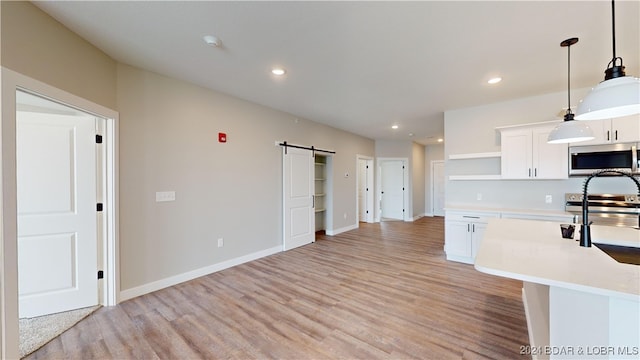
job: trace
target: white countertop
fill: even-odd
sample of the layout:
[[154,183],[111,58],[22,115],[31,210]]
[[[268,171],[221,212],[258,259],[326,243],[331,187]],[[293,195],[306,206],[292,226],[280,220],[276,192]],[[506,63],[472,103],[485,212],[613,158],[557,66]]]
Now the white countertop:
[[446,207],[445,206],[445,211],[467,211],[484,212],[493,213],[516,214],[539,216],[552,216],[572,218],[574,215],[568,212],[560,210],[552,210],[530,209],[522,209],[510,208],[482,206],[466,205],[451,205]]
[[[490,219],[475,261],[475,268],[484,273],[536,283],[561,287],[603,295],[640,301],[640,265],[619,263],[595,246],[588,248],[579,246],[578,241],[571,239],[562,239],[559,222],[553,222],[495,218]],[[640,247],[640,230],[618,227],[591,225],[592,243],[604,243],[627,246]],[[576,224],[575,239],[579,238],[579,225]]]

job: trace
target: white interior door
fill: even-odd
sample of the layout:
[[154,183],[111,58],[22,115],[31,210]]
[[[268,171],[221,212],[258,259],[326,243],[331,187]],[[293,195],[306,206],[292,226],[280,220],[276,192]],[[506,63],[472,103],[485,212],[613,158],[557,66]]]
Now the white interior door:
[[404,162],[401,160],[385,160],[381,162],[381,214],[383,219],[391,219],[404,220]]
[[444,165],[444,161],[432,161],[432,197],[433,207],[432,211],[434,216],[444,216],[445,190],[445,180]]
[[283,204],[284,212],[283,217],[284,221],[283,230],[284,235],[283,244],[283,250],[289,250],[315,241],[314,177],[314,163],[311,151],[302,149],[291,148],[283,147]]
[[363,222],[367,222],[367,215],[368,205],[367,201],[368,199],[367,194],[368,190],[367,185],[367,160],[363,159],[358,159],[358,203],[359,217],[359,221]]
[[98,304],[97,255],[96,168],[95,118],[87,116],[70,116],[18,111],[16,118],[16,135],[18,238],[19,317],[32,317],[90,306]]

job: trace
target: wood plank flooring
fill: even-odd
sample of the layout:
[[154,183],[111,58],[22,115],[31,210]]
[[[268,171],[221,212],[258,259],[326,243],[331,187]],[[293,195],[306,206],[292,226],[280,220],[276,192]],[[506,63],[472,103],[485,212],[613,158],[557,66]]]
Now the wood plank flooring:
[[33,359],[366,359],[520,359],[520,346],[529,343],[521,296],[522,283],[476,272],[474,266],[445,261],[443,249],[444,227],[443,218],[422,218],[412,223],[386,222],[375,224],[360,224],[360,228],[335,236],[322,236],[313,244],[248,263],[127,301],[115,307],[102,308],[27,358]]

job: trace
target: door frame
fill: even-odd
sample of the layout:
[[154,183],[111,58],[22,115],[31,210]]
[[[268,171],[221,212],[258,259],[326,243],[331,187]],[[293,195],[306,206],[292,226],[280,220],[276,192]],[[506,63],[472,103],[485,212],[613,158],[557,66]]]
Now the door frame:
[[[442,164],[443,166],[443,171],[444,169],[445,161],[443,160],[432,160],[430,163],[430,183],[431,181],[430,188],[430,208],[431,216],[444,216],[444,214],[440,215],[436,215],[435,212],[435,200],[434,202],[435,196],[435,173],[434,168],[436,164]],[[445,175],[445,179],[446,181],[446,177]]]
[[365,160],[368,167],[367,174],[367,182],[366,186],[372,190],[367,193],[367,208],[368,214],[366,217],[366,223],[373,223],[375,218],[374,213],[374,178],[373,174],[374,168],[374,158],[369,156],[361,155],[356,155],[356,169],[359,169],[356,172],[356,212],[359,224],[360,206],[358,196],[360,183],[359,162]]
[[103,139],[105,158],[105,179],[104,214],[103,245],[103,257],[101,265],[105,274],[101,289],[100,303],[107,306],[117,305],[120,296],[119,267],[118,175],[118,131],[119,113],[113,110],[6,68],[2,67],[0,72],[1,92],[0,114],[1,112],[0,143],[2,154],[0,172],[0,201],[2,205],[0,209],[0,255],[3,261],[0,270],[0,358],[19,358],[19,329],[18,320],[17,233],[16,161],[16,91],[20,90],[53,100],[105,119]]
[[375,221],[380,223],[382,216],[381,206],[382,202],[381,192],[382,190],[382,180],[381,182],[382,174],[382,162],[387,161],[402,161],[404,166],[403,173],[403,188],[404,186],[403,199],[405,210],[403,214],[403,221],[411,221],[409,211],[406,210],[410,206],[409,197],[410,190],[409,185],[408,158],[396,157],[378,157],[376,160],[377,175],[376,173],[376,200],[378,205],[374,208],[376,212]]

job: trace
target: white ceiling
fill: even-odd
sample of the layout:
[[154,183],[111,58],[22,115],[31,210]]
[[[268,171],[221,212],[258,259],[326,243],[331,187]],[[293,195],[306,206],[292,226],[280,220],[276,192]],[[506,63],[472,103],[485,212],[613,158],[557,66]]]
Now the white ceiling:
[[[610,1],[512,1],[334,2],[221,2],[145,1],[140,2],[50,1],[36,2],[37,6],[118,61],[199,85],[374,139],[403,139],[428,144],[443,136],[443,111],[567,89],[567,51],[558,44],[571,36],[581,40],[571,48],[571,68],[572,88],[590,87],[603,79],[603,73],[612,57]],[[640,1],[617,1],[616,6],[616,51],[623,59],[629,75],[640,76]],[[201,38],[208,34],[218,36],[224,45],[219,48],[208,47]],[[288,73],[282,78],[275,78],[269,71],[275,65],[284,67]],[[485,82],[497,74],[505,80],[492,87]],[[561,109],[549,109],[549,120],[557,116]],[[400,129],[392,130],[391,124],[398,124]]]

